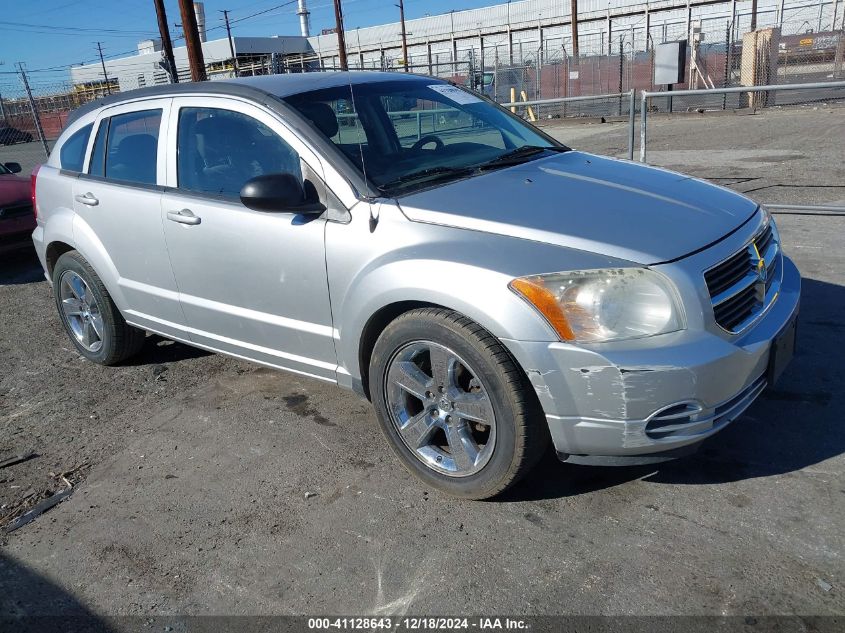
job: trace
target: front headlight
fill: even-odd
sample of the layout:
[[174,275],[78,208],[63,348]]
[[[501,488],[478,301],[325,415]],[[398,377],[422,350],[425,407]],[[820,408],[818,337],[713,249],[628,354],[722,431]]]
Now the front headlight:
[[765,207],[761,205],[760,209],[763,216],[763,226],[771,225],[775,241],[780,242],[778,230],[773,216],[771,212]]
[[512,281],[508,286],[542,314],[563,340],[582,342],[602,342],[646,337],[684,329],[683,314],[673,286],[669,280],[657,272],[640,268],[591,270],[548,274],[519,278]]

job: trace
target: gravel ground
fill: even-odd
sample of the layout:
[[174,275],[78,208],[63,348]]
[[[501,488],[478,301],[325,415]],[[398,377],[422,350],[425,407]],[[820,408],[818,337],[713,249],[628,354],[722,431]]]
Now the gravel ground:
[[[176,614],[230,614],[418,613],[642,615],[844,615],[845,436],[840,413],[845,405],[845,337],[845,257],[841,248],[845,217],[779,215],[785,246],[805,276],[797,357],[775,389],[769,389],[742,418],[708,442],[695,457],[654,467],[596,468],[560,464],[550,454],[528,480],[496,502],[460,502],[426,489],[400,466],[379,433],[371,407],[352,394],[306,378],[275,372],[150,336],[141,356],[118,368],[103,368],[81,360],[62,333],[49,288],[32,256],[25,254],[0,261],[0,458],[33,450],[37,457],[0,469],[0,526],[39,500],[72,483],[73,495],[28,525],[0,538],[0,614],[63,615],[89,613],[164,617]],[[813,147],[769,138],[757,148],[779,157],[786,148],[803,157],[726,166],[716,151],[745,136],[753,116],[670,122],[681,139],[706,136],[712,144],[678,167],[743,190],[744,178],[757,177],[771,190],[781,183],[801,183],[804,196],[815,196],[812,183],[829,183],[842,192],[841,113],[827,112],[834,130]],[[601,150],[606,126],[565,127],[552,130]],[[795,117],[774,121],[789,136]],[[842,193],[825,193],[829,202],[845,197]]]

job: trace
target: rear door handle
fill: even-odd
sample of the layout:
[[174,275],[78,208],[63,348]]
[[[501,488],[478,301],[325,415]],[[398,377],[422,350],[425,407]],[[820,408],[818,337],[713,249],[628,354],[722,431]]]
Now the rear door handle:
[[167,218],[171,221],[188,225],[197,225],[201,223],[201,218],[193,214],[193,212],[189,209],[183,209],[179,211],[171,211],[167,212]]
[[97,206],[99,203],[99,201],[92,193],[88,192],[84,194],[79,194],[75,195],[75,200],[80,203],[89,206]]

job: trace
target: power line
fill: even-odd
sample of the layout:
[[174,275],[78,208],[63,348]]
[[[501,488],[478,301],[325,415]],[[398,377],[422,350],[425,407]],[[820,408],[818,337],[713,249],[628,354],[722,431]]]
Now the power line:
[[[248,15],[229,20],[230,25],[248,20],[277,10],[295,4],[297,0],[291,0],[266,9],[261,10]],[[50,67],[34,69],[28,69],[27,73],[43,72],[64,71],[76,66],[93,64],[100,60],[98,57],[80,62]],[[131,50],[105,55],[104,59],[111,59],[132,54],[137,53],[137,49],[131,49]],[[226,28],[224,24],[208,28],[206,32]],[[173,38],[174,41],[184,40],[184,35],[180,35]],[[18,74],[13,72],[0,71],[0,74]],[[104,32],[96,29],[91,29],[98,32]]]
[[49,32],[58,34],[59,31],[69,31],[75,33],[109,33],[133,35],[145,35],[154,34],[154,31],[131,30],[127,30],[103,28],[102,29],[96,28],[76,27],[26,23],[6,21],[0,21],[0,25],[4,25],[5,30],[17,30],[7,28],[10,26],[25,28],[45,29]]

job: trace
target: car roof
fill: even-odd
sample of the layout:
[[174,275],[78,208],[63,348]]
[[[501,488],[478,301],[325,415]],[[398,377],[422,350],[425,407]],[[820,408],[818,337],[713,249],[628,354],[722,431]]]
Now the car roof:
[[400,72],[368,71],[331,71],[327,72],[312,72],[237,78],[223,81],[226,83],[253,86],[280,97],[285,97],[295,94],[346,85],[356,85],[401,80],[416,80],[422,82],[429,82],[434,78],[426,76]]
[[269,97],[282,98],[296,94],[345,85],[355,85],[402,80],[409,80],[427,83],[444,81],[431,77],[400,72],[364,71],[330,71],[320,72],[292,73],[209,81],[158,85],[117,93],[88,103],[72,112],[66,123],[66,127],[82,116],[103,107],[139,99],[201,93],[240,96],[263,102]]

